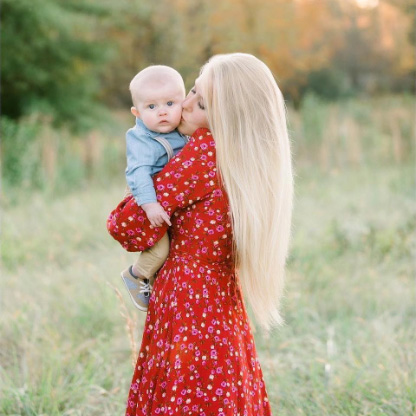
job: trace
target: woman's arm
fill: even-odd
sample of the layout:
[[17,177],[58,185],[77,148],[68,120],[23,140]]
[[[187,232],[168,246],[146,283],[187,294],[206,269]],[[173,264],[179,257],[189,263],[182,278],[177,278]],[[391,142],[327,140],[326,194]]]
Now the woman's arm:
[[[193,135],[189,142],[153,179],[158,201],[170,216],[178,209],[182,209],[204,198],[220,186],[216,175],[215,147],[214,139],[208,129],[198,129]],[[131,196],[124,199],[110,215],[107,221],[107,228],[110,234],[128,251],[143,251],[152,246],[162,237],[167,230],[167,224],[157,228],[152,227],[144,212]]]

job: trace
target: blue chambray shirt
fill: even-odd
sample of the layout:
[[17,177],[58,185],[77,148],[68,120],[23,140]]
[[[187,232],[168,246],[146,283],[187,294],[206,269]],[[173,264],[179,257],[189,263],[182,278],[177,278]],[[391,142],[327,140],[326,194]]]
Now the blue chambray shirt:
[[168,141],[172,148],[175,156],[180,151],[187,142],[187,137],[181,134],[176,130],[169,133],[160,133],[149,130],[144,124],[141,119],[136,118],[136,125],[127,131],[126,136],[126,154],[127,158],[126,179],[128,185],[138,205],[153,202],[157,202],[155,190],[153,184],[152,176],[162,170],[168,161],[168,156],[164,146],[154,139],[156,137],[162,137]]

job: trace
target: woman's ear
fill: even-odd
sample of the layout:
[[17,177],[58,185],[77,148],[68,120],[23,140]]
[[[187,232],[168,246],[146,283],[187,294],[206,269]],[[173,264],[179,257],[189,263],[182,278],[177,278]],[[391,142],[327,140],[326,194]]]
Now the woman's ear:
[[134,107],[131,107],[131,112],[136,118],[140,118],[140,114],[138,110],[137,111],[136,107],[132,106]]

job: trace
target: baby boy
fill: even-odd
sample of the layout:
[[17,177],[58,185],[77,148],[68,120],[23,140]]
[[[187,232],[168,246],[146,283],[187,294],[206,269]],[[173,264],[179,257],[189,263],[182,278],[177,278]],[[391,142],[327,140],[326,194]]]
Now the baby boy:
[[[126,133],[126,148],[127,158],[126,179],[128,187],[136,202],[145,212],[151,224],[156,227],[161,226],[163,222],[171,225],[169,216],[157,201],[152,179],[153,175],[160,171],[171,158],[182,149],[188,140],[187,136],[182,135],[175,130],[180,123],[182,111],[182,103],[185,98],[185,86],[181,76],[175,69],[165,66],[158,65],[145,68],[134,77],[130,84],[130,88],[133,104],[131,111],[136,118],[136,125]],[[121,275],[135,306],[142,311],[147,310],[155,274],[166,260],[169,250],[169,240],[167,232],[162,239],[149,249],[141,253],[136,263],[123,271]]]

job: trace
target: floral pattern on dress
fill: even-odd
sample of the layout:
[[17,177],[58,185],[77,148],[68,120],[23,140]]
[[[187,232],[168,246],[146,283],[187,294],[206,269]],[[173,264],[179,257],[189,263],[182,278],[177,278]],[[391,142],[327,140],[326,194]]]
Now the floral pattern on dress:
[[[244,303],[233,264],[232,245],[232,233],[227,196],[217,177],[214,140],[208,129],[198,129],[189,142],[154,178],[158,201],[171,216],[172,225],[169,230],[171,241],[169,256],[156,278],[146,318],[142,342],[127,402],[126,416],[183,415],[218,416],[271,416],[270,406]],[[110,215],[107,222],[108,231],[127,251],[142,251],[151,246],[167,231],[167,225],[153,229],[142,210],[131,197],[126,197]]]

